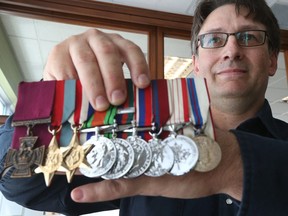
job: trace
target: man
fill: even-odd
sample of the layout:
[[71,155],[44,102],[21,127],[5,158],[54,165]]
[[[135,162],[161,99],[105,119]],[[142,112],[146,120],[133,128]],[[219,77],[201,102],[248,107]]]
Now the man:
[[[269,76],[273,76],[277,68],[277,58],[279,50],[279,27],[275,18],[264,0],[201,0],[197,8],[192,29],[192,47],[195,76],[206,77],[211,101],[211,108],[217,139],[222,151],[222,160],[218,167],[210,172],[202,173],[192,171],[182,176],[173,176],[167,175],[157,178],[143,176],[133,179],[106,180],[95,183],[91,180],[80,176],[73,180],[72,185],[65,184],[62,177],[58,176],[49,189],[45,189],[44,184],[36,175],[25,183],[28,191],[32,191],[32,195],[23,193],[23,189],[18,191],[28,198],[27,202],[20,201],[11,187],[13,181],[5,174],[1,189],[6,196],[30,207],[62,212],[68,215],[77,215],[85,213],[85,204],[87,212],[116,208],[119,203],[121,216],[161,216],[220,215],[275,216],[288,215],[288,208],[286,204],[288,189],[288,174],[286,170],[288,147],[288,124],[273,118],[265,94]],[[53,49],[44,72],[44,79],[57,79],[80,78],[92,105],[98,110],[105,110],[110,104],[119,105],[124,101],[127,94],[121,66],[125,61],[130,69],[133,82],[139,87],[146,87],[149,83],[148,68],[143,55],[137,46],[117,35],[108,35],[93,29],[81,35],[71,37]],[[42,198],[44,191],[49,194],[50,198]],[[69,194],[72,189],[71,196],[74,202],[70,199]],[[93,183],[76,187],[86,183]],[[60,194],[59,198],[54,194]]]

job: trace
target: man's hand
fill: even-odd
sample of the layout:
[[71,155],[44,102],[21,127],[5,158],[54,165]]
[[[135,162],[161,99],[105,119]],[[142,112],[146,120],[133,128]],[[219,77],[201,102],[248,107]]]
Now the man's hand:
[[164,176],[160,177],[153,177],[143,176],[132,179],[128,179],[106,180],[96,183],[89,184],[78,187],[73,190],[71,194],[72,199],[77,202],[96,202],[107,201],[126,197],[139,195],[154,196],[158,196],[178,198],[194,198],[211,195],[213,191],[210,191],[211,182],[209,180],[213,178],[213,176],[209,175],[211,177],[204,181],[202,173],[191,172],[187,174],[182,176],[173,176],[168,174]]
[[95,29],[91,29],[82,34],[71,37],[54,47],[49,56],[43,75],[44,80],[80,79],[86,94],[92,106],[98,111],[102,111],[108,108],[110,103],[114,105],[118,105],[124,102],[127,94],[126,89],[126,85],[123,74],[122,67],[123,63],[126,63],[130,71],[132,80],[136,86],[142,88],[147,86],[150,81],[148,67],[143,53],[138,46],[116,34],[107,34]]

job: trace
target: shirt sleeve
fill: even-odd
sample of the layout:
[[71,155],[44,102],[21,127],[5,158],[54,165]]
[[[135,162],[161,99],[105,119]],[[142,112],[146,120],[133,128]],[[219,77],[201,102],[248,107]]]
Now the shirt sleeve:
[[256,216],[254,215],[273,216],[275,215],[280,216],[288,216],[288,207],[287,203],[288,197],[288,171],[287,167],[288,161],[288,140],[281,140],[273,138],[269,138],[247,132],[236,130],[231,131],[236,135],[239,144],[243,162],[244,174],[243,195],[238,216]]
[[[11,145],[13,133],[14,130],[12,126],[11,127],[12,116],[10,116],[6,121],[6,123],[0,127],[0,160],[2,160],[6,154]],[[2,173],[2,170],[1,171]]]

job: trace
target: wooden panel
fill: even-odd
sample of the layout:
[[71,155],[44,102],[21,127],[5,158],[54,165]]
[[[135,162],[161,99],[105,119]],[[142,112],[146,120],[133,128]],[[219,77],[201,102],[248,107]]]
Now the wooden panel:
[[159,79],[163,79],[164,77],[164,33],[162,29],[161,28],[157,28],[157,34],[156,32],[157,38],[157,45],[158,43],[157,50],[157,65],[156,78]]
[[288,30],[281,30],[281,49],[282,51],[287,50],[288,50]]
[[[16,14],[20,14],[25,16],[32,17],[55,19],[57,20],[62,18],[66,18],[72,21],[84,21],[88,23],[94,23],[95,21],[101,25],[108,21],[110,21],[107,26],[112,25],[116,27],[130,28],[133,23],[132,28],[137,30],[135,24],[147,25],[152,26],[166,27],[170,28],[187,30],[191,28],[192,18],[189,16],[176,14],[131,7],[108,3],[88,0],[41,0],[43,1],[35,0],[5,0],[7,1],[0,0],[0,10]],[[113,23],[110,22],[113,21],[117,23]]]
[[6,120],[8,117],[9,116],[4,115],[0,115],[0,125],[4,124]]
[[149,32],[148,37],[148,60],[150,72],[151,79],[156,79],[157,77],[157,51],[156,47],[158,46],[157,43],[156,27],[154,30]]

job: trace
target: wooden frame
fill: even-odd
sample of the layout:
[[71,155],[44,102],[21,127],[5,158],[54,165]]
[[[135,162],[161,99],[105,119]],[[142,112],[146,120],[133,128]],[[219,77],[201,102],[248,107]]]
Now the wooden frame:
[[8,117],[9,116],[4,115],[0,115],[0,125],[4,124],[6,120]]
[[286,77],[288,82],[288,50],[287,50],[285,51],[284,52],[284,57],[286,72]]
[[[0,0],[0,12],[9,13],[9,14],[41,19],[79,25],[95,27],[102,27],[147,34],[148,36],[148,47],[149,65],[151,73],[151,77],[155,79],[164,77],[164,37],[170,37],[190,40],[190,31],[193,20],[192,16],[183,15],[143,9],[120,5],[89,0],[17,0]],[[281,51],[288,50],[288,30],[281,30]]]

